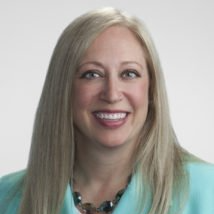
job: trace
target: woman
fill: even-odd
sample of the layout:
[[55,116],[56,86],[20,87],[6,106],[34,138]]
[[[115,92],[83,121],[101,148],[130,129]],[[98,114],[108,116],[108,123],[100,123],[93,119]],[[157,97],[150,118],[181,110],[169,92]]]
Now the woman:
[[87,13],[74,20],[64,31],[55,48],[50,64],[39,105],[36,116],[29,162],[26,171],[16,173],[2,178],[0,186],[0,213],[9,214],[64,214],[89,213],[138,214],[167,214],[172,213],[193,214],[214,214],[214,165],[207,164],[185,151],[177,142],[170,119],[163,75],[156,50],[150,37],[145,27],[139,20],[113,8],[105,8]]

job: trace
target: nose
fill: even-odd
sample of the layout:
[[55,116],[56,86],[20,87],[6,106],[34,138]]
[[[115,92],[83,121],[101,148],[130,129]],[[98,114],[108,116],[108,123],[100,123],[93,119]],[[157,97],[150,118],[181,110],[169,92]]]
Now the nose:
[[120,81],[117,78],[113,77],[107,77],[104,83],[103,89],[101,93],[101,99],[106,102],[111,103],[116,103],[122,100],[122,93],[120,85]]

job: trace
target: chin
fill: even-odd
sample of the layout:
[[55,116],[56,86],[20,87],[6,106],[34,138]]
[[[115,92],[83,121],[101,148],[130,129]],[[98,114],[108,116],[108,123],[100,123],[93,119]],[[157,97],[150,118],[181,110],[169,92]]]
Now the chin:
[[[98,144],[104,147],[109,148],[113,148],[111,149],[121,147],[127,144],[127,140],[123,139],[114,139],[116,138],[112,136],[110,140],[109,138],[109,140],[105,138],[106,139],[101,140],[101,139],[96,141]],[[115,140],[112,140],[113,139]]]

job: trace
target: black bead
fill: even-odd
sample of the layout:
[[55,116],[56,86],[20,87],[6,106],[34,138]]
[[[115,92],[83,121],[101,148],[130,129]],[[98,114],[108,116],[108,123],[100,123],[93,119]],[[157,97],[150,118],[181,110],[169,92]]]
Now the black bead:
[[111,201],[104,201],[100,206],[98,209],[100,212],[106,212],[107,213],[113,210],[114,206],[114,203]]
[[75,205],[79,205],[82,201],[82,197],[81,197],[80,193],[76,192],[73,192],[74,201]]
[[116,203],[120,200],[122,196],[125,191],[125,189],[123,189],[119,191],[116,195],[115,199],[115,203]]

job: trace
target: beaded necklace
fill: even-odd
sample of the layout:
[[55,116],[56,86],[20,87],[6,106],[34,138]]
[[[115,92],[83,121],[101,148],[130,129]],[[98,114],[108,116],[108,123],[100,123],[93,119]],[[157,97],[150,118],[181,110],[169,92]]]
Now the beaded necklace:
[[117,192],[113,200],[112,201],[108,200],[105,201],[100,204],[99,207],[95,207],[93,204],[88,202],[84,203],[82,201],[82,197],[80,193],[76,191],[74,192],[73,193],[73,198],[75,206],[83,213],[86,214],[103,213],[101,212],[107,213],[111,213],[114,209],[120,200],[128,185],[131,179],[131,176],[129,176],[127,185],[122,189]]

